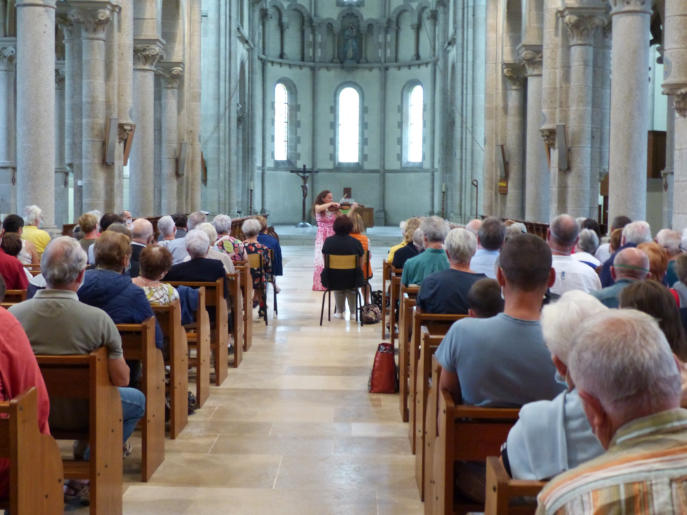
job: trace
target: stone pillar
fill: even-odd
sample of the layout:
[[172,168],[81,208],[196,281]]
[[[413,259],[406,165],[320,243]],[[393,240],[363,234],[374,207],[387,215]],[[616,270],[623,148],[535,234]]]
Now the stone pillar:
[[590,181],[592,158],[592,119],[593,107],[592,102],[594,51],[593,45],[596,29],[605,23],[605,7],[594,8],[586,7],[584,8],[566,8],[563,13],[566,26],[568,30],[570,45],[570,68],[569,113],[567,131],[567,143],[570,153],[570,169],[566,172],[566,212],[575,217],[589,217],[593,215],[590,211]]
[[21,87],[17,88],[17,154],[18,208],[23,209],[26,205],[36,204],[42,208],[44,215],[44,225],[49,228],[54,224],[55,116],[55,0],[16,0],[17,22],[17,54],[16,81]]
[[524,215],[523,190],[524,183],[523,164],[523,129],[524,125],[523,114],[523,87],[524,67],[519,63],[503,63],[503,72],[508,82],[507,89],[506,147],[506,157],[508,169],[508,193],[506,198],[505,217],[522,221]]
[[189,194],[186,207],[188,211],[198,210],[201,206],[201,144],[200,139],[201,117],[201,71],[200,67],[201,59],[201,13],[200,2],[190,4],[190,28],[188,33],[190,37],[190,54],[188,58],[190,79],[187,83],[190,88],[190,95],[188,123],[189,144],[192,158],[188,164],[189,182]]
[[81,29],[82,61],[82,142],[81,165],[83,173],[83,204],[82,208],[84,212],[93,210],[106,211],[106,196],[111,196],[113,192],[106,188],[107,175],[112,173],[114,167],[105,165],[105,137],[108,120],[106,98],[106,76],[105,72],[106,56],[106,29],[112,18],[112,12],[115,5],[109,2],[89,1],[72,1],[69,10],[69,17],[74,24],[79,24]]
[[69,201],[68,188],[69,170],[66,166],[65,155],[66,142],[65,115],[66,100],[65,95],[65,64],[63,60],[56,63],[55,78],[55,83],[56,91],[55,100],[56,104],[55,121],[55,132],[56,136],[55,159],[55,223],[58,228],[69,221],[68,215],[69,211]]
[[162,213],[168,214],[177,212],[177,190],[178,186],[177,165],[179,143],[178,122],[179,83],[183,76],[183,63],[167,61],[160,63],[159,67],[163,76],[161,129],[162,137],[162,144],[161,199]]
[[16,189],[15,130],[16,124],[15,113],[14,65],[16,53],[16,38],[0,38],[0,206],[0,210],[4,213],[17,213],[16,196]]
[[540,137],[540,128],[542,116],[542,45],[520,45],[519,54],[526,67],[527,85],[527,103],[525,175],[525,220],[544,223],[548,221],[549,201],[549,174],[546,156],[546,148]]
[[648,93],[649,31],[652,4],[652,0],[610,0],[612,23],[612,50],[611,123],[609,169],[609,221],[619,215],[626,215],[635,220],[645,219],[646,215],[648,120]]
[[663,92],[671,96],[675,107],[674,126],[674,152],[672,156],[672,163],[674,168],[673,185],[673,204],[672,227],[677,230],[687,229],[687,205],[684,201],[687,194],[687,42],[684,36],[687,30],[687,6],[683,0],[667,0],[665,4],[664,47],[665,79],[663,83]]

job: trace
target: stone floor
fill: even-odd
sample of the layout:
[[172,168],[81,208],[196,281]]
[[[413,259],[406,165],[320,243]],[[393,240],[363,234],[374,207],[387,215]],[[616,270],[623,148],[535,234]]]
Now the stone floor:
[[[129,514],[259,514],[263,513],[298,514],[419,514],[422,510],[414,480],[414,463],[407,440],[407,426],[400,421],[397,395],[368,395],[367,382],[376,346],[380,339],[380,324],[361,327],[353,321],[334,319],[319,326],[320,293],[311,292],[313,246],[284,246],[285,276],[280,279],[279,318],[270,318],[270,326],[254,322],[254,343],[238,369],[229,369],[229,376],[221,387],[213,387],[206,405],[189,418],[189,424],[176,441],[166,440],[166,459],[148,483],[137,482],[138,464],[135,455],[125,460],[124,513]],[[388,247],[373,247],[375,277],[373,288],[381,288],[381,260]]]

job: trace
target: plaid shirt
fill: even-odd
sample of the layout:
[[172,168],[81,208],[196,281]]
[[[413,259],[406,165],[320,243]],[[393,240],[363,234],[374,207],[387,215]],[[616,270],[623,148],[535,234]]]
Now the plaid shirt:
[[553,479],[539,495],[537,515],[550,514],[560,515],[581,514],[631,513],[635,515],[687,513],[687,409],[674,409],[634,420],[624,425],[616,432],[606,453]]

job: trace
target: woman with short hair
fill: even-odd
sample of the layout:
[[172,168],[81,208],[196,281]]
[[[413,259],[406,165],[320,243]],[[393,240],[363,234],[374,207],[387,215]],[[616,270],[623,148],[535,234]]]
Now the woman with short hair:
[[151,305],[167,305],[179,298],[179,294],[175,288],[169,284],[160,281],[167,273],[172,266],[173,259],[169,250],[158,245],[148,245],[141,251],[140,258],[140,263],[139,276],[132,279],[132,283],[142,288],[147,298]]

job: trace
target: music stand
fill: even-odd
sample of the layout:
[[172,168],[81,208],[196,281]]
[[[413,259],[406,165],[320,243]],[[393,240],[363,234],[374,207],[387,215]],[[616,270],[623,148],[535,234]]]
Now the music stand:
[[305,163],[301,169],[290,170],[290,173],[296,174],[302,181],[301,187],[302,193],[302,220],[295,226],[301,228],[307,228],[311,227],[311,224],[307,222],[306,215],[306,202],[308,191],[308,179],[314,174],[319,173],[319,170],[308,170]]

